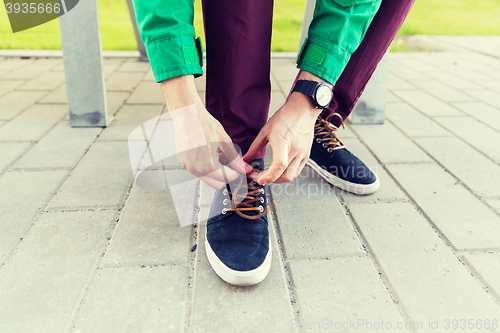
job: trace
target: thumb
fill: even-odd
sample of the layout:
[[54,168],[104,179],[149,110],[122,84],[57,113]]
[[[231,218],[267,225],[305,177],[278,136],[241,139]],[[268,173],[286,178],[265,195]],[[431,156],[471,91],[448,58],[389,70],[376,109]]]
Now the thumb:
[[266,136],[262,134],[262,131],[261,131],[251,145],[249,149],[245,155],[243,156],[243,160],[248,163],[255,159],[266,145],[268,141]]

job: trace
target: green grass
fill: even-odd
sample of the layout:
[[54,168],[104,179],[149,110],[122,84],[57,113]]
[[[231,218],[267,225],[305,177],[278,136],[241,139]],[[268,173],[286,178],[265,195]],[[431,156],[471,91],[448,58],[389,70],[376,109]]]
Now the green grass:
[[[398,34],[400,36],[405,36],[418,34],[441,35],[500,35],[500,26],[498,17],[500,17],[500,0],[417,0],[412,11]],[[104,50],[136,50],[135,39],[125,0],[98,0],[102,43]],[[6,12],[0,9],[0,49],[61,49],[58,19],[23,32],[12,34]],[[273,25],[272,51],[297,51],[304,9],[306,0],[275,0],[275,9]],[[201,0],[195,0],[195,26],[197,34],[203,37],[203,29],[201,7]],[[399,40],[393,44],[391,51],[407,51],[403,41]]]

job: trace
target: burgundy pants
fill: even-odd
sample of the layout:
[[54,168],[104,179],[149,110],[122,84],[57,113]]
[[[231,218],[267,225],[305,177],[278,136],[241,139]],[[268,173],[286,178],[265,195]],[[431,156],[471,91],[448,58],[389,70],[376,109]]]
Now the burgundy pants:
[[[206,107],[213,116],[219,120],[234,143],[240,146],[244,155],[267,120],[270,101],[270,48],[272,28],[273,0],[204,0],[203,9],[207,58],[206,78],[207,82],[206,93]],[[408,14],[415,0],[383,0],[380,8],[373,20],[360,46],[352,56],[334,88],[335,94],[330,107],[323,111],[323,116],[332,113],[338,113],[345,119],[351,112],[382,57]],[[260,157],[266,155],[264,150]]]

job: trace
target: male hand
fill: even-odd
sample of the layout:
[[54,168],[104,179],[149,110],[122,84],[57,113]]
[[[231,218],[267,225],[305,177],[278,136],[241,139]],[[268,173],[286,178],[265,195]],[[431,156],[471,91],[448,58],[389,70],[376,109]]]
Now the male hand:
[[[296,178],[302,170],[309,157],[313,139],[314,139],[314,125],[317,118],[322,110],[315,108],[310,97],[298,92],[294,92],[289,97],[286,102],[268,121],[261,130],[249,149],[243,158],[247,162],[257,157],[259,153],[266,145],[269,141],[273,154],[273,159],[270,167],[263,172],[257,177],[252,177],[260,184],[273,183],[282,183],[289,182]],[[325,82],[324,80],[308,72],[300,71],[298,78],[300,80],[312,80],[320,82]]]
[[[238,178],[240,174],[245,174],[251,172],[251,167],[243,161],[236,150],[230,138],[220,123],[207,111],[197,93],[193,76],[189,75],[162,81],[163,92],[174,123],[177,158],[178,162],[188,171],[213,188],[220,189],[228,182]],[[224,160],[228,162],[231,168],[221,164],[219,160],[220,154],[224,156]]]

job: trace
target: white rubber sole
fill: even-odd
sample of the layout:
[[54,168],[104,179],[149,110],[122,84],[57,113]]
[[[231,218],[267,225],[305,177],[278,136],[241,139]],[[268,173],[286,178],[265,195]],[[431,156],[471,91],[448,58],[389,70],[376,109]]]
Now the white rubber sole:
[[322,168],[318,166],[316,162],[309,158],[306,163],[320,175],[328,182],[334,186],[338,187],[345,191],[356,194],[361,195],[365,195],[373,193],[378,190],[380,186],[380,182],[378,176],[374,173],[376,181],[370,184],[357,184],[346,181],[333,175]]
[[257,284],[264,280],[270,271],[272,254],[271,242],[269,238],[269,250],[263,263],[258,268],[248,271],[236,271],[226,266],[216,255],[211,248],[206,238],[205,241],[205,247],[208,260],[212,268],[221,279],[230,284],[237,286],[249,286]]

